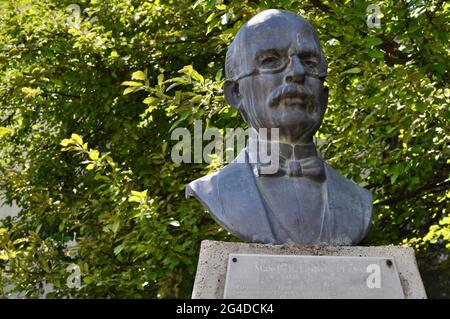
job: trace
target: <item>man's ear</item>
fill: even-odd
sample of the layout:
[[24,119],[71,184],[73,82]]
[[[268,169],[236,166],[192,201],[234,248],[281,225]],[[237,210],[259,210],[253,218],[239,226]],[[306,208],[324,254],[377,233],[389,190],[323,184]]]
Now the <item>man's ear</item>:
[[224,83],[224,92],[225,98],[227,102],[230,106],[235,108],[239,110],[241,109],[241,100],[239,92],[239,85],[237,81],[230,80],[226,80]]

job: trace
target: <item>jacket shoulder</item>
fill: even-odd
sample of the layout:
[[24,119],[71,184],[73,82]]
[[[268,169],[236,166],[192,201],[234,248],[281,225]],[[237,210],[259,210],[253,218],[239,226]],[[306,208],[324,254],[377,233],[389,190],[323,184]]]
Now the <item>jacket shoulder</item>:
[[[331,179],[330,186],[332,189],[328,192],[330,193],[329,204],[335,212],[335,220],[337,223],[341,220],[341,226],[336,228],[345,228],[344,232],[351,234],[352,244],[354,245],[360,242],[365,237],[369,230],[372,216],[372,194],[366,189],[357,185],[337,172],[327,164],[327,177]],[[349,221],[346,223],[342,223],[342,221]]]
[[229,223],[223,203],[224,197],[229,197],[228,195],[227,189],[236,189],[239,185],[236,178],[239,176],[243,176],[243,172],[246,168],[244,164],[231,163],[219,171],[202,177],[186,185],[186,197],[194,197],[202,203],[203,205],[220,225],[228,230],[228,223]]

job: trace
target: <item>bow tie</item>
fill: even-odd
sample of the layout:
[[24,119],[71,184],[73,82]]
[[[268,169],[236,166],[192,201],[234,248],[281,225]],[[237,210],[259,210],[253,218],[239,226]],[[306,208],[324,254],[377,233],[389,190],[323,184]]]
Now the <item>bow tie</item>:
[[258,174],[262,176],[284,176],[286,175],[290,177],[306,177],[321,182],[325,180],[325,171],[324,164],[321,158],[316,156],[314,157],[310,157],[297,160],[284,160],[280,157],[280,166],[277,172],[270,174],[264,173],[264,170],[261,170],[261,167],[270,165],[260,164],[257,165],[258,170]]
[[[279,143],[280,152],[279,161],[279,168],[277,172],[273,173],[265,173],[266,170],[261,170],[262,167],[268,167],[271,165],[259,163],[257,165],[258,175],[263,176],[284,176],[286,175],[290,177],[306,177],[321,182],[325,180],[325,174],[324,161],[318,156],[314,144],[304,145],[292,145]],[[289,159],[293,157],[296,159]]]

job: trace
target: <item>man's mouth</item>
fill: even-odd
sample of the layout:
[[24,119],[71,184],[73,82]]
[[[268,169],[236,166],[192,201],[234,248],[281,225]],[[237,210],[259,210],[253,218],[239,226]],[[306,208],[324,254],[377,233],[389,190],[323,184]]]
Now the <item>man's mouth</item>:
[[285,96],[281,97],[281,98],[279,103],[284,105],[285,106],[293,107],[297,106],[301,106],[305,104],[305,101],[303,97],[298,96],[298,97]]
[[297,86],[289,85],[278,89],[270,100],[270,105],[273,107],[277,107],[282,106],[286,107],[299,108],[303,109],[310,113],[314,111],[314,105],[313,100],[311,95],[306,92],[303,88]]

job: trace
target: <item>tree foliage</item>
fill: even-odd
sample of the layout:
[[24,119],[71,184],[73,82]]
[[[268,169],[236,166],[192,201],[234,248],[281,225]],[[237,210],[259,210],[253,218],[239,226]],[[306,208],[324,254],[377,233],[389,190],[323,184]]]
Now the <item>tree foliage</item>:
[[[79,2],[50,0],[2,2],[0,9],[0,192],[7,203],[17,202],[21,209],[19,216],[0,221],[0,288],[10,284],[30,297],[40,296],[43,283],[52,283],[54,290],[47,297],[100,297],[123,298],[188,297],[192,287],[200,241],[204,239],[236,240],[216,225],[198,202],[184,198],[184,184],[219,168],[224,163],[198,164],[176,164],[171,161],[171,132],[179,126],[192,130],[194,120],[202,120],[205,127],[244,127],[244,122],[225,103],[222,89],[225,52],[235,33],[253,15],[266,8],[282,8],[301,13],[317,30],[329,62],[330,101],[324,123],[317,135],[323,157],[342,174],[371,190],[374,197],[374,220],[366,245],[405,244],[414,247],[422,256],[433,257],[442,277],[449,282],[450,224],[449,220],[450,124],[448,60],[448,5],[442,1],[377,1],[382,17],[380,28],[369,28],[366,23],[368,2],[362,1],[254,1],[217,1],[213,0],[183,1],[84,0]],[[73,263],[81,269],[81,286],[76,289],[67,284],[67,267]],[[437,296],[443,295],[441,288],[428,290]],[[436,274],[422,263],[424,273]]]

